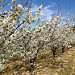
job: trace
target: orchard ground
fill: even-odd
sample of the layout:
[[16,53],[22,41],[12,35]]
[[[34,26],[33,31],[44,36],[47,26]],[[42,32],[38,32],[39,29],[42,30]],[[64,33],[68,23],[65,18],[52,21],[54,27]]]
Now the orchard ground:
[[5,70],[1,72],[1,75],[75,75],[75,47],[70,48],[69,50],[64,52],[63,54],[57,55],[55,59],[53,59],[52,54],[50,50],[45,52],[41,52],[39,53],[34,65],[35,67],[34,72],[33,70],[32,72],[30,67],[28,58],[24,59],[16,60],[6,64]]

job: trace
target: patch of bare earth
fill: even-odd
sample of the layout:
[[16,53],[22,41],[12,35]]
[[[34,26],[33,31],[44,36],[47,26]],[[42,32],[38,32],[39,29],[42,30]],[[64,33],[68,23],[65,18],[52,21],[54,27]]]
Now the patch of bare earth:
[[43,52],[44,53],[39,53],[38,58],[36,60],[34,65],[35,67],[34,72],[33,70],[32,72],[30,67],[28,58],[20,60],[14,61],[10,63],[7,63],[5,69],[1,74],[4,75],[75,75],[75,47],[72,48],[62,54],[58,56],[54,59],[53,59],[51,51]]

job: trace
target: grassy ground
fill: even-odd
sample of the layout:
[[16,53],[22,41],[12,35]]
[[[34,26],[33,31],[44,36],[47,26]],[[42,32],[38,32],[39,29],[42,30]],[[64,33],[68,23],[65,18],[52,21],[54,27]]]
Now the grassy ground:
[[[43,52],[39,53],[34,65],[35,65],[35,67],[34,71],[29,71],[32,69],[30,67],[28,58],[14,61],[10,63],[7,63],[4,71],[1,72],[1,75],[75,75],[75,47],[72,48],[62,54],[58,56],[57,55],[55,59],[53,59],[51,51]],[[59,48],[58,51],[60,50]]]

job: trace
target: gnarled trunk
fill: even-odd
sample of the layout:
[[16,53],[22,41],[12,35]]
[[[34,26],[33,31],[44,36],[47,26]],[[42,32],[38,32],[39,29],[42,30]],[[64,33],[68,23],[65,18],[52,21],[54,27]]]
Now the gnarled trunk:
[[65,46],[62,46],[62,53],[64,53]]
[[34,63],[36,59],[37,56],[33,56],[35,57],[30,57],[30,65],[32,69],[33,71],[34,69]]
[[51,50],[52,50],[53,56],[55,59],[56,51],[57,48],[53,46]]

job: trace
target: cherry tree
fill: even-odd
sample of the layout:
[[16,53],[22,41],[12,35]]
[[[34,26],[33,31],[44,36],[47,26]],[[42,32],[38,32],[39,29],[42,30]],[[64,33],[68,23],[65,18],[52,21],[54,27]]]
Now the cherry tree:
[[[69,20],[69,12],[68,14],[67,21],[66,19],[66,24],[61,23],[62,17],[61,18],[61,13],[57,14],[59,15],[52,16],[52,20],[50,22],[46,22],[46,21],[42,19],[42,21],[41,21],[39,16],[42,9],[42,4],[39,6],[38,11],[35,12],[35,16],[32,15],[33,12],[31,10],[31,3],[30,1],[30,6],[28,7],[26,7],[29,1],[29,0],[24,4],[22,2],[16,6],[15,5],[18,0],[12,0],[12,4],[13,4],[10,8],[10,10],[6,11],[0,12],[0,55],[1,53],[0,58],[0,70],[1,72],[4,68],[5,63],[11,60],[9,59],[12,58],[15,54],[16,56],[16,54],[25,58],[26,58],[27,55],[29,58],[31,67],[34,69],[34,63],[39,51],[40,51],[45,47],[50,50],[52,51],[53,55],[53,57],[55,57],[55,53],[58,48],[61,47],[62,47],[62,52],[64,52],[64,47],[67,46],[71,45],[71,43],[75,42],[75,36],[74,32],[75,33],[70,25],[72,23],[73,28],[74,26],[74,22],[70,21]],[[5,5],[0,7],[1,10],[6,4]],[[33,29],[32,27],[34,23],[35,23],[35,25]],[[4,1],[5,0],[0,0],[0,2]]]
[[[12,0],[13,6],[11,6],[10,10],[6,11],[5,11],[2,13],[0,13],[1,17],[0,18],[0,41],[1,57],[1,63],[3,60],[3,64],[5,62],[6,60],[5,60],[8,54],[9,54],[8,61],[7,59],[8,62],[9,58],[16,54],[20,54],[20,55],[25,57],[25,55],[31,56],[30,57],[30,63],[33,59],[33,56],[35,56],[37,51],[35,50],[36,51],[32,51],[34,50],[34,45],[32,44],[34,44],[37,45],[38,43],[37,44],[38,41],[35,39],[40,35],[36,34],[35,33],[35,27],[31,32],[31,28],[34,22],[37,22],[35,21],[39,20],[39,18],[40,12],[42,8],[42,3],[38,10],[39,11],[35,12],[35,15],[33,19],[32,16],[31,6],[27,8],[25,8],[25,7],[29,0],[27,0],[26,4],[22,6],[21,4],[18,4],[15,8],[14,4],[19,0]],[[20,23],[20,19],[22,18],[22,23]],[[22,24],[23,28],[19,28]],[[24,11],[26,14],[27,15],[24,15]],[[35,44],[35,43],[36,40],[36,42],[37,43]],[[35,47],[37,48],[36,46]]]

